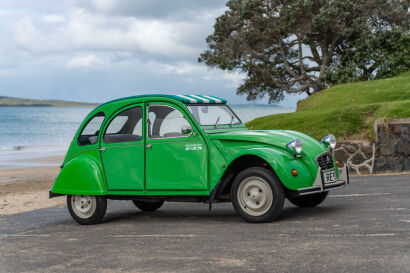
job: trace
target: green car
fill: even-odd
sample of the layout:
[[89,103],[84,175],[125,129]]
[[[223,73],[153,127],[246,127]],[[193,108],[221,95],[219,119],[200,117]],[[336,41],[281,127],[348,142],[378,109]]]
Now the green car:
[[136,207],[144,211],[155,211],[168,201],[209,203],[209,210],[213,202],[232,202],[236,213],[248,222],[269,222],[275,220],[282,210],[285,198],[297,206],[312,207],[321,203],[327,196],[329,190],[345,187],[349,182],[347,167],[339,168],[331,152],[337,143],[333,135],[327,136],[320,142],[302,133],[286,130],[248,130],[235,113],[226,104],[226,100],[211,96],[189,95],[141,95],[119,99],[100,105],[87,116],[79,128],[69,148],[60,172],[50,193],[50,197],[67,195],[67,206],[74,220],[81,224],[95,224],[101,222],[106,211],[107,199],[132,200]]

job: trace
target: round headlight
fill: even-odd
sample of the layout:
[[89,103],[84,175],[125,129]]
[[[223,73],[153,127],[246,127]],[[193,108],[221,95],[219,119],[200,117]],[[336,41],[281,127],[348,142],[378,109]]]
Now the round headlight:
[[302,147],[302,141],[299,139],[298,138],[291,140],[287,145],[288,149],[292,150],[296,152],[296,156],[300,156],[302,152],[303,148]]
[[327,147],[331,149],[334,149],[336,146],[336,139],[334,135],[333,134],[329,134],[329,135],[323,138],[321,142]]

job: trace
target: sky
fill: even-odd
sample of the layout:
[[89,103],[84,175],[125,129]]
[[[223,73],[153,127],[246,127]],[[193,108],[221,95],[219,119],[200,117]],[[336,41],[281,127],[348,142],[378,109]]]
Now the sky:
[[[224,12],[226,1],[220,0],[61,0],[0,0],[0,96],[7,96],[44,99],[58,99],[93,102],[101,102],[130,95],[163,93],[170,94],[204,94],[222,97],[234,104],[247,103],[246,96],[236,95],[236,91],[245,76],[238,72],[225,72],[196,62],[200,53],[207,48],[205,38],[212,33],[215,19]],[[297,100],[302,99],[304,95],[289,95],[279,105],[295,109]],[[267,104],[267,98],[257,101],[257,103]]]

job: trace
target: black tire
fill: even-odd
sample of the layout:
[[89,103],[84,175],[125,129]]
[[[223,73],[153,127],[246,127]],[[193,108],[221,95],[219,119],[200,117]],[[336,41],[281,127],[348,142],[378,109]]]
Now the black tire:
[[150,212],[155,211],[161,207],[164,203],[164,201],[163,200],[159,201],[151,202],[142,201],[132,200],[135,206],[139,209],[143,211],[146,211]]
[[300,207],[314,207],[318,205],[323,202],[326,198],[328,194],[328,191],[324,192],[313,194],[296,197],[291,197],[287,199],[293,204]]
[[[107,205],[107,199],[103,196],[77,196],[67,195],[67,206],[70,213],[73,219],[78,223],[82,225],[91,225],[101,223],[106,211]],[[95,208],[89,211],[87,216],[82,215],[75,206],[76,198],[80,198],[82,197],[91,198],[91,200],[95,200]]]
[[[250,223],[272,222],[278,217],[282,210],[284,203],[285,195],[281,183],[272,172],[264,168],[258,167],[253,167],[244,170],[237,175],[234,180],[231,189],[231,197],[233,206],[237,214],[246,221]],[[259,196],[265,196],[266,198],[262,198],[264,207],[259,208],[259,203],[254,200],[259,200],[257,196],[251,195],[255,189],[257,195],[259,191]],[[252,181],[259,181],[262,188],[255,186],[252,189]],[[267,202],[269,194],[271,196],[271,200]],[[242,200],[238,200],[238,195],[239,197]],[[255,212],[258,208],[259,212]],[[251,189],[248,192],[247,189]]]

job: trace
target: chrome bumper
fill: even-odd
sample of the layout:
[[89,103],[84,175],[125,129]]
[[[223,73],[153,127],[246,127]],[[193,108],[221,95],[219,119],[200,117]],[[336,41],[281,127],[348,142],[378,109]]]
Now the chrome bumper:
[[318,168],[318,173],[317,171],[316,179],[311,187],[303,188],[297,190],[299,196],[300,195],[305,195],[317,193],[345,187],[350,184],[348,171],[347,164],[342,168],[339,168],[339,175],[338,179],[334,182],[325,184],[322,177],[322,172],[321,168]]

